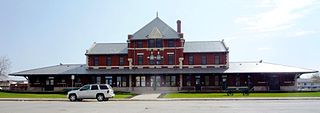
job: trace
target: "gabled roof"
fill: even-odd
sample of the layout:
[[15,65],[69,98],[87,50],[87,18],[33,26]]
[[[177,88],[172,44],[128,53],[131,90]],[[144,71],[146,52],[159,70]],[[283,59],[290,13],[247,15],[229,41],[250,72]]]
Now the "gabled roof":
[[32,75],[73,75],[71,74],[78,75],[85,74],[89,75],[94,74],[178,74],[201,73],[225,73],[230,74],[245,73],[251,74],[250,73],[291,73],[301,74],[306,73],[315,73],[319,71],[309,69],[305,69],[296,67],[269,63],[261,62],[263,63],[257,62],[230,62],[229,64],[229,68],[182,68],[184,69],[175,68],[169,69],[171,68],[149,69],[131,69],[133,70],[125,69],[94,69],[88,70],[85,64],[68,64],[58,65],[35,69],[18,72],[10,74],[11,75],[19,76]]
[[223,41],[191,41],[189,42],[185,42],[184,49],[184,53],[191,53],[208,52],[226,52],[228,51],[226,46],[225,45]]
[[127,45],[128,47],[127,43],[94,43],[91,48],[90,48],[86,54],[88,55],[92,55],[107,54],[127,54],[128,52]]
[[[164,22],[159,18],[157,17],[154,19],[146,25],[136,32],[133,35],[132,39],[142,39],[153,38],[155,37],[149,37],[150,34],[157,34],[157,35],[161,34],[163,39],[174,39],[179,38],[179,36],[178,32],[177,32]],[[159,38],[158,36],[155,38]]]

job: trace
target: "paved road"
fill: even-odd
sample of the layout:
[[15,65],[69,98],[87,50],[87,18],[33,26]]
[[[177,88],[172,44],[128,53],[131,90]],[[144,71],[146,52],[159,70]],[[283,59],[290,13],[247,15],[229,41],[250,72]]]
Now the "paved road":
[[120,101],[98,102],[94,101],[86,102],[67,102],[33,101],[0,101],[0,113],[197,113],[201,112],[206,113],[320,113],[320,100],[242,100],[240,101]]

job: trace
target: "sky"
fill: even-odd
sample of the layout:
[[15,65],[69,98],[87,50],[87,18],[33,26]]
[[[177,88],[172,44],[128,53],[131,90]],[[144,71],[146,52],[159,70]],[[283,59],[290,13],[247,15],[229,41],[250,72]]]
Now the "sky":
[[0,56],[5,56],[9,58],[11,62],[10,72],[14,72],[54,65],[61,63],[67,64],[71,63],[82,64],[86,62],[85,52],[94,42],[105,43],[125,43],[127,39],[127,35],[134,33],[156,17],[156,12],[158,12],[159,18],[176,30],[176,22],[178,19],[182,21],[182,30],[186,41],[209,41],[224,40],[229,48],[230,62],[249,61],[261,61],[268,62],[311,69],[320,70],[320,33],[320,1],[314,0],[207,0],[203,0],[196,2],[193,0],[120,0],[113,1],[109,0],[0,0]]

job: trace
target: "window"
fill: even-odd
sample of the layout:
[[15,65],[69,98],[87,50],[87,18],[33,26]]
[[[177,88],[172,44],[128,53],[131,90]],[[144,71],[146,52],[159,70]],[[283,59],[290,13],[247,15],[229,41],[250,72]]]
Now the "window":
[[80,91],[89,90],[90,86],[91,85],[86,85],[81,88],[80,87]]
[[186,76],[186,84],[187,86],[191,86],[191,76],[189,75],[190,76]]
[[35,83],[40,83],[39,77],[37,77],[35,81]]
[[117,76],[116,81],[117,79],[116,84],[116,86],[119,87],[126,87],[127,85],[127,78],[124,76]]
[[96,85],[92,85],[91,88],[91,90],[98,90],[98,86]]
[[154,65],[155,64],[154,60],[149,60],[149,65]]
[[136,76],[136,86],[139,87],[145,87],[146,85],[145,86],[146,82],[145,76]]
[[162,57],[159,53],[156,57],[156,61],[157,59],[156,63],[157,65],[161,65],[162,63]]
[[126,87],[127,85],[127,79],[124,75],[122,78],[122,87]]
[[100,85],[100,89],[103,90],[103,89],[107,89],[109,88],[105,85]]
[[207,63],[207,56],[206,55],[202,55],[201,59],[201,63],[202,65],[206,65]]
[[172,86],[176,86],[176,76],[165,76],[165,84],[167,87]]
[[137,48],[143,48],[143,44],[142,41],[137,41],[136,49]]
[[116,83],[117,87],[121,87],[121,76],[117,76],[117,82]]
[[122,66],[124,65],[124,57],[122,56],[120,57],[119,58],[119,65]]
[[176,86],[176,76],[171,76],[171,81],[170,82],[171,86]]
[[96,82],[97,84],[101,84],[101,77],[96,77]]
[[171,83],[170,76],[165,76],[165,82],[166,86],[170,86],[170,81]]
[[193,65],[194,63],[194,59],[193,55],[189,55],[188,61],[189,59],[189,65]]
[[173,54],[168,54],[168,65],[173,65],[174,63],[173,64],[174,56]]
[[154,48],[155,46],[155,40],[154,39],[150,39],[149,41],[148,39],[148,47],[150,48]]
[[138,55],[138,64],[141,65],[143,64],[143,55]]
[[156,42],[156,47],[159,48],[163,47],[162,39],[157,39]]
[[112,60],[111,56],[107,56],[107,63],[106,61],[107,65],[107,66],[111,66],[112,64]]
[[219,76],[215,76],[214,80],[215,78],[215,86],[218,86],[219,84]]
[[210,80],[209,76],[205,76],[205,85],[208,86],[210,85],[210,82],[209,84]]
[[152,53],[149,58],[149,65],[154,65],[155,64],[154,59],[155,61],[155,57]]
[[99,60],[98,56],[95,56],[94,59],[94,64],[92,65],[97,66],[99,65]]
[[240,86],[240,76],[236,76],[236,86]]
[[220,56],[217,55],[213,58],[216,58],[214,60],[215,64],[220,64]]
[[142,86],[141,85],[140,82],[141,84],[140,76],[136,76],[136,87]]
[[168,47],[174,47],[175,45],[174,40],[169,40],[168,43]]
[[146,86],[146,80],[145,76],[141,76],[141,85],[142,87]]

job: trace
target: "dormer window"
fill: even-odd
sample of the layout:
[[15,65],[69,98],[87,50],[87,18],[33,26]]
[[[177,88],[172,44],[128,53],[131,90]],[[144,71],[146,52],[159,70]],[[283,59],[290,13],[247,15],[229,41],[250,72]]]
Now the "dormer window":
[[220,56],[216,55],[214,58],[214,63],[216,64],[220,64]]
[[162,39],[156,39],[156,47],[159,48],[163,47]]
[[174,47],[175,46],[174,41],[175,40],[169,40],[168,43],[168,47]]
[[142,41],[137,41],[136,49],[137,48],[143,48],[143,44]]
[[148,47],[150,48],[154,48],[155,46],[155,40],[154,39],[150,39],[149,41],[148,39]]
[[94,64],[92,65],[97,66],[99,65],[99,58],[100,57],[96,56],[94,58]]

